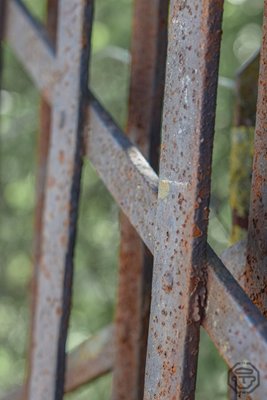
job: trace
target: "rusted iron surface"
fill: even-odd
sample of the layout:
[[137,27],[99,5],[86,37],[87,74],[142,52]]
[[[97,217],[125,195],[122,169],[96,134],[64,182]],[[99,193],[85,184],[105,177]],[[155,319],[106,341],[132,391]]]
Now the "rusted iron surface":
[[86,127],[86,155],[90,160],[103,181],[123,211],[130,219],[132,224],[136,229],[139,234],[150,250],[153,249],[154,237],[154,228],[155,206],[157,201],[158,179],[156,174],[142,155],[130,141],[121,131],[109,115],[95,98],[91,95],[88,109],[89,117],[89,123]]
[[244,273],[245,289],[249,296],[262,312],[267,316],[267,232],[266,228],[267,220],[267,161],[266,157],[267,151],[267,121],[266,117],[267,107],[267,93],[266,89],[267,81],[267,1],[265,0],[264,7],[263,36],[260,65],[258,95],[256,125],[254,145],[254,151],[253,170],[251,192],[248,238],[247,261],[247,266]]
[[92,4],[81,0],[69,1],[59,1],[59,17],[57,39],[56,65],[64,73],[54,87],[51,134],[46,181],[46,194],[41,235],[42,241],[38,269],[37,294],[34,316],[32,340],[33,344],[31,355],[27,398],[36,400],[43,399],[62,398],[64,386],[65,343],[66,339],[70,302],[74,248],[82,152],[82,128],[84,104],[84,94],[88,78],[89,35],[91,24]]
[[[144,245],[125,215],[121,213],[120,219],[121,241],[120,247],[118,301],[117,302],[115,340],[115,361],[114,366],[112,396],[114,400],[125,399],[134,400],[143,399],[143,394],[146,350],[150,305],[153,258],[148,249]],[[157,168],[161,126],[161,114],[163,98],[167,40],[167,24],[168,2],[164,0],[150,0],[145,2],[141,0],[134,0],[134,8],[132,42],[132,55],[130,89],[127,135],[155,168]]]
[[[123,134],[93,96],[88,99],[87,112],[91,116],[86,128],[87,146],[86,152],[101,177],[148,247],[157,256],[156,267],[168,269],[168,265],[160,262],[160,255],[164,253],[172,269],[183,273],[177,282],[168,274],[164,276],[162,298],[165,302],[160,320],[163,324],[157,342],[169,343],[172,337],[164,334],[174,315],[165,316],[166,311],[177,313],[181,327],[181,336],[173,339],[170,348],[179,360],[170,356],[164,365],[164,389],[155,376],[148,382],[148,399],[151,393],[162,398],[192,398],[194,366],[196,355],[189,356],[197,347],[199,320],[204,310],[200,301],[205,294],[202,284],[207,280],[207,305],[203,325],[230,367],[241,359],[250,360],[261,372],[261,385],[253,395],[255,399],[267,398],[266,358],[267,342],[267,322],[243,291],[208,245],[207,268],[200,277],[196,268],[189,270],[198,253],[203,263],[205,251],[206,209],[209,195],[210,151],[211,141],[206,141],[212,134],[213,108],[209,108],[209,100],[214,106],[214,88],[216,69],[212,63],[216,48],[210,55],[208,41],[202,38],[214,28],[213,45],[217,47],[220,31],[212,23],[210,11],[222,6],[220,1],[191,1],[173,0],[170,19],[172,27],[170,37],[170,49],[174,46],[170,63],[167,89],[170,115],[165,116],[164,138],[159,189],[159,207],[171,218],[168,222],[157,208],[158,177],[141,154]],[[7,38],[45,96],[57,104],[53,111],[53,131],[47,184],[49,188],[45,208],[44,242],[42,247],[40,281],[36,311],[35,340],[32,357],[31,374],[28,399],[63,398],[64,350],[69,303],[69,293],[72,270],[72,256],[75,232],[75,209],[67,207],[71,200],[75,208],[78,199],[71,196],[80,192],[73,184],[74,179],[79,182],[80,157],[77,150],[79,146],[71,132],[76,133],[81,121],[80,85],[86,88],[86,72],[81,73],[81,82],[74,78],[68,86],[69,76],[80,76],[76,69],[79,62],[73,64],[74,50],[79,58],[84,49],[84,59],[87,54],[86,47],[82,50],[80,46],[67,47],[82,33],[84,18],[80,14],[73,24],[71,19],[76,15],[75,5],[82,7],[84,2],[61,0],[62,12],[64,19],[59,28],[59,38],[56,56],[46,33],[41,32],[19,0],[8,0]],[[260,139],[264,131],[265,77],[265,36],[264,38],[258,118],[258,132]],[[264,171],[259,170],[258,176],[254,172],[254,189],[260,205],[264,203]],[[182,203],[185,199],[192,212],[186,217],[173,209],[178,192],[183,194]],[[184,281],[183,300],[173,297],[169,303],[170,294],[174,285]],[[174,97],[179,93],[177,86],[182,89],[179,112],[184,119],[178,122],[172,114],[180,102]],[[180,267],[178,256],[169,254],[170,249],[184,251],[184,265]],[[58,281],[63,282],[64,268],[67,264],[69,275],[63,293]],[[155,239],[161,234],[153,228],[156,223],[164,239],[154,250]],[[152,370],[162,368],[157,354],[153,362],[149,361]],[[29,40],[38,57],[26,57]],[[184,229],[184,234],[173,235],[177,225],[176,216],[179,220],[178,225]],[[70,230],[65,237],[60,234],[66,220]],[[188,387],[179,387],[181,380],[188,377]],[[166,207],[164,200],[173,193],[174,197]],[[185,170],[185,176],[178,176],[185,166],[191,169],[191,173]],[[195,30],[198,34],[194,42],[188,43]],[[196,11],[196,20],[192,23],[190,11]],[[256,171],[262,153],[254,159]],[[73,11],[71,15],[62,11],[69,6]],[[53,239],[51,232],[56,234],[61,243],[57,246],[57,239]],[[52,286],[46,285],[53,275],[55,279]],[[46,364],[41,365],[39,356],[46,358]],[[149,388],[151,382],[159,383],[159,390],[156,386]],[[173,135],[166,144],[169,130]],[[197,156],[196,148],[201,150],[201,158]],[[184,204],[178,204],[185,211],[189,211]],[[191,186],[185,189],[186,182],[191,180]],[[57,213],[57,218],[51,219],[51,213]],[[68,243],[69,253],[62,249]],[[177,374],[182,363],[183,374]],[[186,361],[192,361],[191,368],[187,367]],[[50,304],[42,309],[42,301]],[[42,296],[51,289],[51,296]],[[90,6],[87,21],[91,21]],[[168,243],[168,248],[165,253],[164,245]],[[180,146],[186,146],[186,154]],[[179,347],[179,341],[187,346]],[[181,239],[179,243],[175,244],[175,239]],[[260,250],[264,250],[260,239]],[[186,271],[182,269],[185,265],[189,267]],[[193,323],[189,327],[187,318]],[[204,129],[207,136],[201,136]],[[193,289],[193,296],[187,299]],[[216,17],[220,21],[220,11]],[[64,156],[60,151],[64,146]],[[182,142],[176,143],[179,136]],[[234,274],[240,270],[232,269]],[[65,314],[61,316],[62,306]],[[206,56],[206,65],[202,55]],[[176,79],[181,73],[180,81]]]
[[244,292],[223,265],[213,251],[209,247],[208,254],[208,267],[209,271],[207,284],[208,294],[206,316],[203,321],[203,326],[210,336],[212,340],[227,363],[231,368],[238,362],[246,360],[255,366],[260,372],[260,385],[254,392],[250,394],[251,399],[260,400],[267,398],[267,361],[266,357],[267,347],[267,322],[260,312],[252,303]]
[[[114,352],[114,329],[112,325],[103,328],[100,332],[90,337],[67,354],[66,370],[65,385],[64,392],[68,393],[111,371],[113,366]],[[23,388],[19,387],[1,398],[1,400],[23,400]]]
[[202,319],[206,300],[206,247],[212,150],[221,34],[222,1],[174,0],[170,2],[169,29],[169,36],[163,118],[162,144],[160,160],[159,187],[155,237],[153,281],[144,399],[193,399],[195,394],[200,324]]
[[[155,221],[158,178],[138,151],[134,150],[135,157],[130,159],[128,155],[129,149],[135,149],[128,140],[124,139],[119,129],[95,99],[91,103],[91,114],[90,123],[88,127],[88,139],[87,156],[92,160],[93,164],[113,196],[137,230],[152,253],[154,252],[154,241],[153,221]],[[239,321],[239,332],[246,332],[257,331],[258,327],[262,328],[261,333],[254,336],[259,343],[258,347],[253,345],[254,341],[253,336],[245,335],[242,348],[243,359],[250,360],[250,355],[253,350],[253,357],[258,360],[256,365],[264,367],[260,371],[261,375],[265,377],[265,370],[266,354],[264,349],[267,345],[267,337],[265,333],[267,328],[267,322],[259,313],[256,308],[242,290],[218,257],[208,245],[208,275],[209,289],[207,293],[207,302],[209,306],[203,324],[205,329],[215,344],[222,352],[229,367],[233,367],[238,360],[238,350],[235,359],[231,357],[231,352],[223,352],[225,340],[220,341],[220,337],[228,339],[228,325],[221,321],[218,312],[222,307],[221,299],[224,298],[224,319],[229,322],[232,318],[232,311],[236,321]],[[230,336],[227,343],[231,347],[236,345],[235,336]],[[142,223],[140,221],[143,211],[148,209],[150,203],[150,212],[144,212]],[[106,163],[102,162],[96,154],[101,154]],[[238,268],[232,267],[232,273],[240,272]],[[100,138],[100,143],[96,143],[96,131]],[[224,259],[229,259],[227,251],[223,255]],[[136,192],[137,186],[141,195],[137,197]],[[113,157],[115,161],[119,159],[118,163],[112,163]],[[261,385],[266,389],[267,382]],[[211,301],[209,299],[210,293],[213,293]],[[234,253],[234,249],[230,248],[229,252]],[[251,317],[255,312],[256,320]],[[231,269],[231,262],[226,265]],[[227,297],[230,290],[232,297]],[[243,318],[239,315],[244,312]],[[90,151],[90,143],[93,145]],[[211,288],[215,285],[214,290]]]
[[238,71],[236,79],[236,98],[234,122],[234,126],[231,130],[230,178],[230,184],[229,188],[230,196],[230,204],[232,211],[232,221],[231,244],[247,237],[249,209],[249,202],[251,183],[251,177],[255,123],[257,96],[257,86],[259,71],[259,52],[256,52]]
[[244,282],[242,278],[242,277],[244,273],[246,262],[246,254],[247,242],[246,240],[242,240],[231,246],[225,250],[223,252],[220,257],[223,263],[229,271],[237,281],[242,288],[244,288]]
[[62,75],[62,71],[56,71],[54,52],[50,42],[48,33],[44,29],[42,25],[34,19],[20,0],[8,0],[6,3],[6,14],[7,16],[5,36],[18,58],[28,70],[37,88],[41,89],[43,95],[48,101],[51,100],[55,85],[58,82]]
[[[43,224],[43,216],[45,197],[47,170],[48,159],[51,131],[51,107],[42,95],[40,103],[40,120],[38,141],[37,148],[37,161],[36,184],[36,195],[34,221],[33,251],[34,267],[31,282],[31,316],[29,340],[28,360],[30,365],[31,355],[31,351],[33,347],[33,331],[35,316],[35,306],[38,294],[37,290],[38,274],[38,268],[40,264]],[[51,45],[55,48],[57,31],[57,22],[58,0],[48,0],[47,3],[45,29],[51,41]],[[29,378],[29,374],[27,374],[27,378]]]

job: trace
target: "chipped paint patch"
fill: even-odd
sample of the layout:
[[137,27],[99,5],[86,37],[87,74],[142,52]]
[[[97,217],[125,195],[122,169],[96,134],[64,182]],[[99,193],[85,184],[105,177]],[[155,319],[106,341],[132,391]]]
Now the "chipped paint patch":
[[159,188],[158,195],[159,199],[165,200],[164,199],[169,195],[170,189],[170,182],[167,180],[161,180],[159,183]]

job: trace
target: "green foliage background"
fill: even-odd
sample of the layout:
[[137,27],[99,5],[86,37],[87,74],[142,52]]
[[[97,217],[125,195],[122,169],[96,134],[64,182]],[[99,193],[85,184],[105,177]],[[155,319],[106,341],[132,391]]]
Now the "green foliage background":
[[[29,78],[6,45],[1,97],[0,174],[0,210],[1,218],[0,241],[1,245],[0,284],[1,295],[0,310],[0,396],[16,383],[23,382],[28,333],[29,280],[32,272],[32,243],[36,156],[36,147],[38,127],[39,96]],[[68,343],[69,350],[113,319],[114,312],[114,301],[116,292],[117,256],[119,238],[116,206],[87,161],[83,175],[77,250],[75,258],[75,275],[73,305]],[[260,45],[263,0],[225,0],[225,6],[223,35],[213,167],[212,204],[209,239],[216,251],[220,252],[228,245],[231,224],[229,202],[229,155],[234,104],[234,78],[237,69]],[[132,0],[96,0],[96,8],[93,33],[93,46],[90,79],[93,90],[111,113],[121,127],[125,127],[128,94],[132,4]],[[226,399],[226,367],[211,344],[207,336],[203,333],[199,366],[197,400]],[[67,399],[84,400],[89,398],[93,400],[108,399],[112,377],[108,376],[71,395],[66,396]],[[46,3],[41,0],[24,0],[39,18],[43,18]]]

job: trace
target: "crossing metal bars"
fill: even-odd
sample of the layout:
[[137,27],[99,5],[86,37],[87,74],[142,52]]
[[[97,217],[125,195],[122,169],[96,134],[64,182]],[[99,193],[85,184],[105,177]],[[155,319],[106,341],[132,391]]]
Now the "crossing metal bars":
[[[247,284],[239,284],[244,261],[239,245],[225,252],[227,268],[206,242],[210,184],[212,144],[221,31],[223,0],[171,0],[169,11],[166,81],[162,123],[162,136],[159,177],[138,149],[137,144],[156,169],[156,150],[159,136],[166,41],[166,16],[169,8],[164,0],[150,1],[145,5],[139,0],[135,0],[135,19],[133,39],[133,56],[129,119],[127,129],[128,139],[88,89],[88,68],[93,9],[92,0],[51,0],[49,7],[57,7],[56,38],[51,37],[51,32],[35,20],[20,0],[7,0],[5,4],[5,38],[29,73],[51,110],[51,129],[47,155],[44,204],[41,208],[42,222],[36,262],[36,295],[34,299],[30,360],[27,389],[24,394],[27,400],[61,400],[64,392],[65,360],[65,343],[69,317],[78,196],[83,153],[91,162],[124,213],[122,231],[128,233],[122,239],[121,274],[114,343],[114,376],[113,399],[141,399],[154,399],[194,399],[200,324],[206,330],[230,368],[242,360],[248,360],[260,371],[261,385],[249,396],[253,399],[267,399],[267,321],[253,301],[260,307],[266,302],[264,245],[266,206],[265,202],[266,182],[265,136],[266,32],[267,4],[266,0],[257,118],[256,145],[252,191],[252,210],[248,251]],[[72,361],[67,371],[65,388],[74,387],[110,370],[111,365],[88,358],[91,373],[81,378],[84,360]],[[150,286],[151,264],[146,262],[147,253],[126,221],[126,216],[150,252],[155,256],[145,382],[143,389],[145,363],[143,356],[145,349],[149,299],[143,288]],[[124,348],[124,330],[130,326],[133,332],[126,340],[130,347],[126,353],[127,369],[119,354]],[[134,307],[134,327],[129,320],[125,299]],[[131,259],[131,249],[139,252],[136,265]],[[128,287],[139,297],[134,299],[127,292]],[[123,248],[128,241],[130,252],[125,255]],[[126,381],[119,389],[124,371]],[[259,250],[252,244],[259,239]],[[143,33],[149,26],[145,43]],[[236,269],[237,257],[242,265]],[[134,283],[130,281],[133,276],[138,280]]]

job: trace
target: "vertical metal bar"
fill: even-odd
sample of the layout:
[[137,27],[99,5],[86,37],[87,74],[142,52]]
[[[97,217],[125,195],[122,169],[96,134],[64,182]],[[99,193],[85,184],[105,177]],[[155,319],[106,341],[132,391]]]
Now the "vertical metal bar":
[[207,249],[206,244],[210,187],[211,161],[213,137],[221,30],[221,21],[223,4],[223,0],[171,0],[169,20],[169,36],[163,121],[162,144],[160,162],[159,187],[155,237],[153,284],[144,399],[178,399],[182,400],[194,398],[197,365],[200,323],[203,317],[206,298],[206,286],[207,276],[206,265]]
[[267,107],[267,93],[266,89],[267,81],[267,0],[264,0],[263,36],[260,65],[257,110],[256,121],[256,126],[254,144],[254,153],[252,183],[249,220],[247,258],[247,263],[243,278],[245,290],[252,300],[259,308],[267,317],[267,297],[266,293],[267,283],[267,232],[266,228],[267,222],[267,160],[266,156],[267,152],[267,121],[266,117]]
[[[231,132],[230,180],[230,203],[232,210],[232,223],[231,242],[234,243],[242,239],[247,237],[249,210],[249,196],[251,185],[251,175],[253,152],[253,144],[255,125],[257,94],[257,85],[259,69],[259,54],[258,52],[244,64],[237,73],[237,102],[236,100],[234,127]],[[228,385],[228,400],[237,400],[238,396],[237,390]],[[239,248],[238,266],[242,266],[242,274],[245,265],[241,260],[241,248]],[[228,374],[233,374],[230,370]],[[233,383],[235,381],[230,378]]]
[[70,307],[73,267],[73,256],[75,239],[82,156],[83,127],[85,104],[85,98],[88,82],[88,65],[92,12],[92,0],[60,0],[59,5],[57,39],[57,53],[56,60],[57,66],[63,73],[55,85],[52,111],[51,130],[46,181],[46,189],[41,236],[42,241],[38,269],[36,302],[35,306],[33,332],[33,346],[30,363],[30,373],[28,387],[28,400],[41,400],[63,399],[65,365],[65,347]]
[[234,126],[231,131],[230,179],[230,204],[232,211],[232,221],[231,244],[247,237],[249,209],[249,200],[251,184],[251,175],[253,152],[253,147],[257,97],[257,85],[259,70],[259,53],[257,52],[253,57],[249,59],[247,63],[241,67],[237,74],[236,85],[237,92],[235,110]]
[[[117,304],[115,336],[115,356],[112,398],[117,400],[122,399],[136,400],[143,398],[145,365],[145,360],[150,304],[153,257],[140,238],[126,216],[121,213],[120,218],[121,240],[120,251],[118,300]],[[141,0],[134,0],[134,6],[131,75],[127,134],[157,171],[160,140],[161,122],[167,43],[167,27],[168,1],[162,0],[150,0],[145,2]]]
[[[45,194],[47,169],[47,165],[51,131],[51,107],[42,95],[40,103],[40,117],[39,134],[37,148],[37,163],[36,186],[36,201],[34,223],[34,236],[33,241],[34,267],[31,285],[31,321],[29,347],[29,363],[30,365],[31,351],[33,347],[33,333],[35,314],[35,305],[37,301],[37,291],[38,269],[41,252],[41,246],[42,240],[41,236],[43,228],[43,217]],[[58,0],[47,0],[46,19],[45,26],[50,39],[54,47],[56,46],[57,24],[58,4]]]
[[[45,191],[45,186],[47,170],[47,162],[49,149],[51,125],[51,107],[47,102],[44,97],[42,97],[40,107],[40,129],[38,141],[37,156],[36,196],[35,218],[34,241],[34,255],[35,265],[37,266],[39,261],[41,248],[41,238],[43,214]],[[57,25],[58,0],[47,0],[46,30],[55,48],[56,43]],[[36,283],[36,279],[34,276],[33,281],[33,287]],[[38,271],[34,271],[36,275]],[[35,294],[35,289],[32,290]]]

